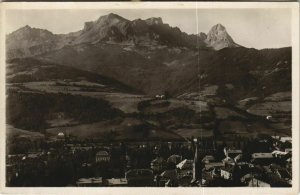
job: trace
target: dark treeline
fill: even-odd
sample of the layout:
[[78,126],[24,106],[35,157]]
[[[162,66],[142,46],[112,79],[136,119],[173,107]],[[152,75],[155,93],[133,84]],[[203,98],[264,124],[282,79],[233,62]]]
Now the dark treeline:
[[50,93],[46,94],[28,93],[8,93],[7,104],[7,123],[12,125],[17,128],[35,131],[41,131],[48,127],[47,119],[51,119],[51,115],[58,113],[63,113],[63,116],[74,119],[83,123],[87,123],[99,121],[105,119],[111,119],[122,114],[122,112],[116,109],[112,108],[110,104],[106,101],[101,99],[96,99],[77,95],[73,95],[58,93],[59,94]]

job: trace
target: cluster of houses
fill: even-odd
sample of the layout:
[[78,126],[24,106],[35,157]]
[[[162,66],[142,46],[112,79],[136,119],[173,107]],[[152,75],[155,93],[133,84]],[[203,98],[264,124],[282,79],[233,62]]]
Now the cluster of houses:
[[[76,178],[75,185],[79,187],[98,186],[149,186],[164,187],[187,186],[203,186],[212,187],[221,186],[225,187],[236,186],[263,187],[288,187],[292,185],[292,139],[289,137],[274,136],[268,140],[259,140],[262,142],[271,142],[272,147],[266,150],[259,152],[259,148],[254,152],[248,153],[243,149],[226,146],[222,148],[221,154],[214,149],[204,150],[200,140],[194,139],[191,144],[185,145],[193,151],[191,156],[187,157],[173,149],[170,141],[167,145],[172,153],[162,156],[158,151],[157,145],[151,151],[151,155],[155,157],[146,165],[142,167],[136,167],[132,165],[132,157],[126,152],[123,160],[125,164],[119,177],[104,177],[100,176]],[[7,182],[9,183],[11,178],[18,177],[20,170],[20,164],[34,164],[34,162],[43,162],[47,164],[48,160],[58,152],[54,148],[53,150],[24,154],[7,155]],[[90,168],[95,164],[104,163],[113,164],[114,158],[111,152],[112,145],[108,145],[97,149],[95,153],[91,153],[93,160],[82,163],[81,169]],[[79,152],[84,153],[93,150],[96,146],[69,144],[64,145],[70,156],[75,155]],[[134,147],[138,146],[142,149],[148,148],[145,144],[134,143]]]
[[[292,179],[291,166],[292,160],[291,139],[288,137],[273,137],[272,140],[274,147],[271,152],[257,152],[249,154],[245,154],[241,149],[231,149],[224,146],[224,158],[221,160],[216,160],[219,158],[214,154],[201,153],[198,143],[195,144],[195,152],[194,157],[190,159],[184,158],[178,154],[172,154],[167,159],[159,155],[151,161],[149,168],[141,169],[130,169],[125,172],[125,177],[111,180],[107,180],[100,185],[106,186],[153,186],[162,187],[185,186],[205,186],[209,187],[222,186],[238,186],[261,187],[288,187],[292,185]],[[109,160],[109,154],[106,152],[98,152],[95,158],[104,161]],[[286,147],[277,147],[279,144],[288,146]]]

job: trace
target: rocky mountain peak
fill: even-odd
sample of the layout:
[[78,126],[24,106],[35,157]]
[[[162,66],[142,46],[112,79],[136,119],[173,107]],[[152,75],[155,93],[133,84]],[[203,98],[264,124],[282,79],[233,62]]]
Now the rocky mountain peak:
[[21,29],[26,30],[32,29],[29,25],[26,25],[19,30],[23,30]]
[[211,28],[214,30],[219,31],[226,31],[226,28],[221,24],[219,23],[215,25]]
[[29,31],[33,29],[28,25],[27,25],[25,26],[24,26],[8,34],[8,36],[13,36],[17,34],[23,34],[27,32],[28,34],[28,30]]
[[95,22],[97,23],[104,24],[113,25],[120,22],[124,22],[128,21],[128,20],[116,14],[112,13],[110,13],[110,14],[102,16]]
[[51,32],[47,30],[38,28],[33,28],[28,25],[25,25],[25,26],[18,29],[10,33],[7,38],[10,39],[14,39],[31,38],[41,38],[39,37],[48,38],[53,36],[55,35]]
[[221,24],[215,24],[208,33],[205,42],[206,42],[208,47],[212,47],[213,49],[218,50],[222,49],[226,47],[236,47],[240,46],[236,44],[231,37],[227,32],[225,27]]

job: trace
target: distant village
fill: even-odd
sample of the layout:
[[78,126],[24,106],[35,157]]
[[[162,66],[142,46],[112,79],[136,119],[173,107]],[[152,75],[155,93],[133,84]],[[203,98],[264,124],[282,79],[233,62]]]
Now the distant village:
[[90,142],[86,140],[80,140],[61,132],[51,139],[37,141],[20,154],[21,149],[16,149],[6,155],[6,185],[15,187],[36,186],[56,186],[101,187],[135,186],[170,187],[220,187],[246,186],[253,187],[292,187],[292,137],[268,136],[261,136],[251,139],[229,143],[211,138],[192,137],[183,141],[163,141],[119,142],[104,143]]

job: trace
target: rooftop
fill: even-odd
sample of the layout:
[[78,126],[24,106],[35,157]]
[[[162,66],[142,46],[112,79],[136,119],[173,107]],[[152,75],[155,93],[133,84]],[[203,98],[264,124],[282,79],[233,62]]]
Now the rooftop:
[[96,155],[99,156],[108,156],[109,155],[107,151],[99,151],[99,153],[98,151]]
[[265,158],[273,158],[273,157],[272,153],[253,153],[252,156],[253,159],[257,159],[262,158],[260,159]]
[[272,152],[272,154],[277,155],[284,155],[288,154],[288,152],[278,151],[280,150],[276,150]]
[[83,178],[77,179],[79,180],[75,183],[79,184],[83,184],[98,183],[102,183],[102,177],[97,177],[99,178],[92,177],[94,178]]
[[126,185],[128,182],[126,178],[110,178],[112,179],[107,179],[108,185]]
[[193,166],[193,160],[188,160],[186,159],[180,162],[180,163],[176,165],[177,168],[182,169],[191,169]]
[[213,161],[216,159],[211,155],[206,155],[202,160],[202,162],[206,161],[210,162],[208,161]]
[[282,142],[292,142],[292,138],[290,137],[281,137],[280,140]]
[[242,150],[234,150],[230,149],[229,148],[228,153],[242,153]]
[[205,168],[208,169],[214,167],[223,167],[224,165],[224,163],[222,162],[213,162],[211,163],[205,164]]

